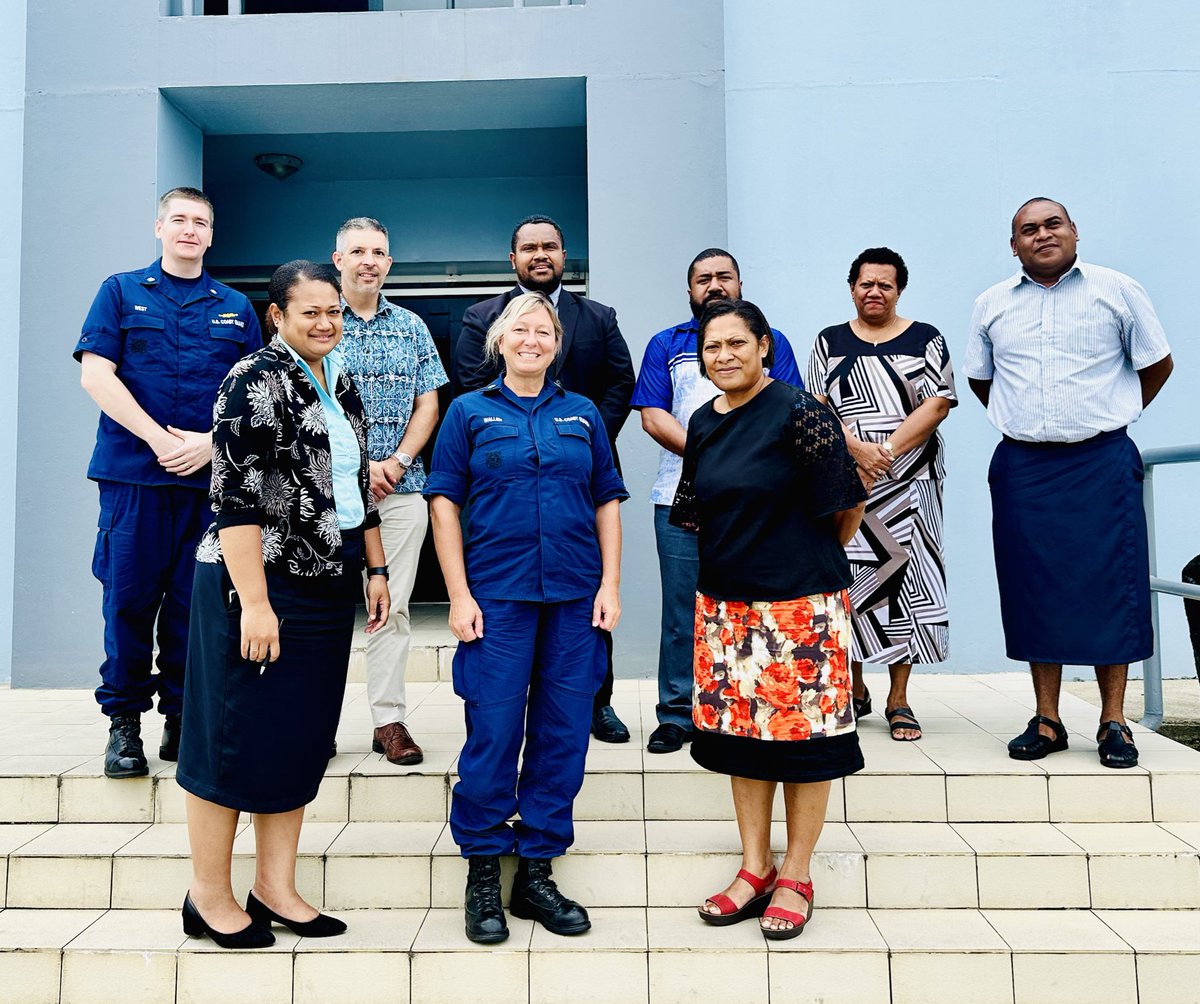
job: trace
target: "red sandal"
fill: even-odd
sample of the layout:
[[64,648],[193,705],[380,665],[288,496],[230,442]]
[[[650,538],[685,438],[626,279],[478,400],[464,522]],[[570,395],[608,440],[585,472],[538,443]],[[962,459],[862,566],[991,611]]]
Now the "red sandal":
[[736,876],[749,884],[755,892],[755,896],[739,909],[730,897],[721,892],[708,897],[707,901],[717,906],[722,911],[718,914],[707,913],[703,908],[697,908],[701,919],[713,926],[725,926],[737,923],[750,917],[762,916],[768,905],[775,886],[777,872],[774,865],[765,877],[757,877],[745,869],[740,869]]
[[808,911],[805,915],[779,907],[769,906],[762,915],[764,919],[779,919],[791,923],[793,927],[781,929],[772,929],[760,928],[764,937],[770,940],[787,940],[800,936],[812,914],[814,905],[812,881],[804,882],[779,877],[776,884],[777,888],[789,889],[799,894],[808,901]]

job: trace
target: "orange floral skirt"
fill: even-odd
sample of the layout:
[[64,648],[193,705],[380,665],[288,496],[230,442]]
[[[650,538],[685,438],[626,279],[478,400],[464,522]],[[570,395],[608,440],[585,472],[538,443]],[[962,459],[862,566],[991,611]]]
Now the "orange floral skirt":
[[846,589],[788,600],[747,602],[715,599],[697,592],[695,623],[693,718],[697,733],[692,756],[705,767],[727,773],[773,780],[818,780],[852,773],[862,765],[851,701],[851,682],[847,650],[851,637],[851,613]]

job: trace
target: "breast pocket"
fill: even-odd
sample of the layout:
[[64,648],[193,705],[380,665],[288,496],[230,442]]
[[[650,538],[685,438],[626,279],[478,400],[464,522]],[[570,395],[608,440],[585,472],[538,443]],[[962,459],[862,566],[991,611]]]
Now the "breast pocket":
[[122,316],[121,326],[125,334],[125,342],[123,350],[123,364],[136,366],[149,365],[161,365],[166,362],[167,350],[165,334],[165,318],[147,312],[133,312]]
[[590,477],[592,466],[592,430],[581,422],[572,422],[556,423],[555,427],[562,461],[557,473],[569,478]]
[[245,328],[230,324],[210,322],[210,329],[211,347],[214,357],[218,357],[223,361],[228,360],[229,366],[238,361],[245,353],[245,348],[248,336]]
[[230,321],[219,322],[214,318],[209,325],[209,338],[204,342],[195,343],[191,351],[198,354],[196,358],[197,366],[196,370],[197,376],[203,374],[215,388],[237,362],[247,353],[247,333],[244,327],[240,328]]
[[487,424],[475,434],[470,463],[474,479],[504,479],[515,475],[517,455],[518,430],[515,425],[500,422]]

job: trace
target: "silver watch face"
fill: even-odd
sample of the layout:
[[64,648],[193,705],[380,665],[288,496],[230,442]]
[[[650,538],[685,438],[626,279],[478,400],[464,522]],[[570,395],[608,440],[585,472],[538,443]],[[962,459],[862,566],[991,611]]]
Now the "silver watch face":
[[407,453],[399,452],[394,455],[394,456],[401,465],[406,468],[410,468],[413,463],[413,457]]

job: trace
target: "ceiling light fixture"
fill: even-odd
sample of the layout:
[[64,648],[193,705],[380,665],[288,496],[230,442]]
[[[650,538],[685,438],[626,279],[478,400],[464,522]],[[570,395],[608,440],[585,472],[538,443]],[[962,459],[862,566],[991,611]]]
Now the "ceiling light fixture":
[[259,169],[280,181],[284,181],[296,173],[303,165],[303,159],[292,155],[279,153],[262,153],[254,156],[254,163]]

